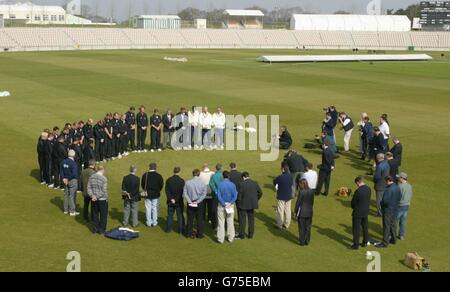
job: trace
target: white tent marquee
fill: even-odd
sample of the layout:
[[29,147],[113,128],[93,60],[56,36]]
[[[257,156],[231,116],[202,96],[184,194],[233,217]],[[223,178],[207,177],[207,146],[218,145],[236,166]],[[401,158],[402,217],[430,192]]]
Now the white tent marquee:
[[296,14],[292,16],[290,26],[292,30],[317,31],[389,31],[402,32],[411,30],[411,22],[407,16],[389,15],[323,15],[301,14]]

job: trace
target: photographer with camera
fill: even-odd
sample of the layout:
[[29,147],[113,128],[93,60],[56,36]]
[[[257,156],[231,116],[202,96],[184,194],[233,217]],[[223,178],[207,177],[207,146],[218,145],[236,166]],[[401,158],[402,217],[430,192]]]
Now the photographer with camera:
[[350,141],[352,133],[354,128],[354,124],[351,118],[344,112],[343,112],[339,114],[339,121],[345,133],[344,136],[344,150],[345,152],[349,152],[350,148]]

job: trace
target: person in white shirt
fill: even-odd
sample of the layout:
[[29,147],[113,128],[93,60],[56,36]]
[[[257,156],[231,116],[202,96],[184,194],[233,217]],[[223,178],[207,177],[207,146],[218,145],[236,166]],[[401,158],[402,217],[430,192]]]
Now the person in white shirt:
[[213,120],[214,132],[215,148],[222,150],[224,149],[224,132],[225,128],[226,118],[225,114],[222,112],[222,108],[218,107],[217,112],[213,114],[212,118]]
[[204,146],[206,149],[210,149],[211,145],[211,137],[212,137],[211,133],[213,122],[212,115],[208,112],[208,107],[204,107],[199,117],[199,124],[202,130],[202,145],[204,145],[200,148],[203,149]]
[[306,170],[306,171],[301,177],[301,179],[307,180],[309,188],[315,190],[317,186],[318,179],[318,175],[316,171],[313,170],[313,165],[310,163],[308,163],[305,168]]
[[194,149],[199,149],[200,145],[201,145],[199,135],[200,130],[199,132],[200,127],[199,120],[200,114],[198,108],[199,107],[193,106],[192,107],[191,111],[188,112],[188,121],[191,127],[190,140],[191,142],[189,146],[188,145],[189,149],[193,149],[191,148],[194,147]]
[[380,118],[380,124],[379,129],[384,139],[384,143],[383,148],[384,146],[384,152],[388,152],[389,150],[390,129],[390,128],[387,114],[383,114]]
[[351,118],[344,112],[339,114],[339,122],[340,122],[345,133],[344,136],[344,150],[345,152],[349,152],[350,148],[350,142],[352,133],[354,128],[354,124]]

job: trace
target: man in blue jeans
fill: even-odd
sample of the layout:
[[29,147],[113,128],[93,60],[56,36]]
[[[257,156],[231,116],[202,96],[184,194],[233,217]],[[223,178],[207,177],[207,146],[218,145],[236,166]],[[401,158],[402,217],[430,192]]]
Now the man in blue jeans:
[[399,223],[399,231],[398,240],[404,240],[407,215],[413,194],[412,187],[408,182],[408,177],[406,173],[401,173],[397,176],[398,180],[398,184],[401,194],[401,198],[398,209],[397,214],[397,219]]
[[160,204],[160,193],[164,185],[164,181],[162,176],[156,171],[157,167],[156,163],[150,163],[149,167],[149,171],[142,176],[141,186],[143,190],[147,191],[147,198],[145,198],[146,218],[148,227],[154,227],[158,225],[158,215]]

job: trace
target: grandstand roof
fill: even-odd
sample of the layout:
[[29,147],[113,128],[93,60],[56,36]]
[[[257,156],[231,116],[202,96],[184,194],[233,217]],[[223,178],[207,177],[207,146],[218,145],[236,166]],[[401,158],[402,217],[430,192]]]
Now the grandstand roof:
[[299,30],[320,31],[411,31],[411,22],[407,16],[397,15],[331,15],[293,14],[291,21],[291,29]]
[[179,19],[181,18],[177,15],[139,15],[135,17],[138,18],[156,19]]
[[44,11],[48,13],[52,13],[65,14],[65,10],[62,7],[58,6],[46,6],[36,5],[30,2],[25,2],[27,3],[20,3],[5,5],[0,5],[0,11],[13,13],[24,12],[28,12],[32,11],[35,13],[43,12]]
[[262,11],[258,10],[234,10],[228,9],[224,11],[224,14],[226,14],[230,16],[260,16],[260,17],[264,16],[264,13]]

